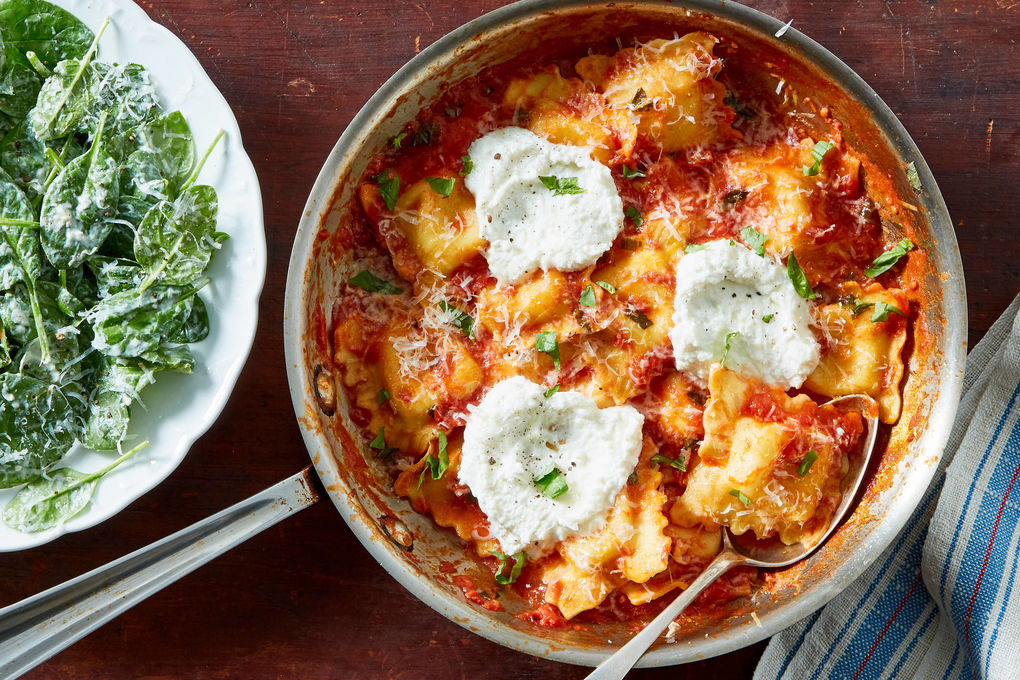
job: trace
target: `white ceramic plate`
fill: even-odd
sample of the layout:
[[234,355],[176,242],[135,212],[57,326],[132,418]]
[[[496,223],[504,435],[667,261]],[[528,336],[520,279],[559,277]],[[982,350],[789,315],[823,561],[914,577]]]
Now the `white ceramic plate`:
[[[196,371],[190,375],[159,373],[156,383],[142,392],[144,407],[134,404],[127,448],[148,438],[149,446],[103,478],[89,507],[62,526],[34,534],[20,533],[0,524],[0,551],[14,551],[41,545],[65,533],[85,529],[111,517],[167,477],[178,466],[194,441],[210,427],[227,401],[253,342],[257,322],[258,302],[265,276],[266,250],[260,189],[255,171],[242,146],[239,128],[231,109],[189,49],[167,29],[155,23],[131,0],[55,0],[54,4],[67,8],[95,32],[107,16],[112,20],[100,42],[98,58],[106,62],[137,63],[147,68],[166,111],[181,110],[191,126],[198,153],[202,153],[220,129],[227,131],[203,169],[198,182],[216,187],[219,199],[218,229],[231,236],[213,259],[209,272],[212,282],[201,293],[209,309],[211,332],[207,339],[191,346],[196,356]],[[86,473],[111,463],[115,454],[91,452],[77,445],[60,463]],[[0,491],[0,508],[6,505],[17,489]]]

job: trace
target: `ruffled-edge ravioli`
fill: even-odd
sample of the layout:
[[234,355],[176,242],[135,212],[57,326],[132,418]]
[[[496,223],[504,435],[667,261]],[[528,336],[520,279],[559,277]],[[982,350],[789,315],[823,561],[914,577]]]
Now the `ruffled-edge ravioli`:
[[544,564],[539,578],[546,584],[546,602],[556,605],[565,618],[569,619],[602,603],[612,591],[627,582],[644,583],[667,568],[671,541],[663,532],[668,522],[663,511],[667,496],[658,490],[663,475],[647,462],[656,449],[647,438],[636,472],[636,484],[626,483],[618,495],[604,527],[588,535],[574,537],[559,543],[557,558]]
[[[865,288],[852,281],[843,286],[846,301],[822,306],[816,313],[828,332],[820,363],[806,381],[804,387],[818,393],[832,397],[854,394],[866,394],[878,400],[880,421],[891,425],[898,420],[901,408],[900,384],[904,374],[904,366],[901,354],[906,341],[909,303],[905,293],[898,289],[885,289],[874,283]],[[883,321],[872,321],[875,315],[875,304],[891,305],[903,315],[887,309],[887,318]]]
[[[686,489],[671,509],[672,522],[685,527],[697,522],[709,528],[727,525],[736,535],[751,531],[761,538],[777,535],[784,543],[793,544],[827,527],[830,516],[840,499],[840,481],[848,466],[847,454],[862,433],[863,425],[859,413],[844,413],[832,406],[816,404],[808,395],[788,396],[781,390],[746,378],[718,366],[709,377],[710,398],[704,415],[705,439],[691,465]],[[808,466],[809,452],[813,450],[815,458]]]

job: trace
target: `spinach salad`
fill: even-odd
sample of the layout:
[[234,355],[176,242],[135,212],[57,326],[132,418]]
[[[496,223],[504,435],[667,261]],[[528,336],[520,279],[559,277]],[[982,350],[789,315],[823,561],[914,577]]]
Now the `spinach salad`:
[[[0,489],[25,485],[0,515],[5,525],[21,531],[39,531],[58,525],[86,508],[101,476],[145,445],[122,452],[132,405],[160,371],[191,372],[195,359],[188,345],[209,335],[209,314],[197,292],[210,281],[203,274],[226,235],[216,230],[217,196],[213,188],[195,182],[222,131],[199,158],[188,122],[179,112],[165,112],[143,66],[100,62],[97,49],[109,19],[94,33],[71,13],[40,0],[0,0],[0,389]],[[121,456],[97,473],[85,474],[56,465],[77,442],[94,450],[120,452]]]

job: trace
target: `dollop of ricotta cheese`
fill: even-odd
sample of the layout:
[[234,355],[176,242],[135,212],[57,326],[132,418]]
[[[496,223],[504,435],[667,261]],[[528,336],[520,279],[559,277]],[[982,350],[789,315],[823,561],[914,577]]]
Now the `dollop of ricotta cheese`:
[[784,266],[767,256],[759,256],[738,243],[723,240],[707,243],[705,248],[685,255],[677,265],[673,320],[674,326],[670,333],[677,368],[706,384],[712,366],[719,363],[769,384],[792,388],[799,387],[820,361],[820,346],[811,328],[812,316],[809,302],[797,294]]
[[[486,255],[490,270],[501,284],[515,283],[537,269],[578,270],[593,264],[612,244],[624,225],[623,206],[609,168],[592,159],[589,148],[551,143],[523,128],[507,127],[489,132],[472,143],[468,151],[474,167],[465,179],[465,185],[474,196],[480,235],[490,243]],[[559,193],[543,184],[541,176],[561,181],[574,179],[581,193]]]
[[[642,444],[643,416],[630,405],[599,409],[593,400],[579,393],[564,391],[545,397],[542,387],[517,375],[497,383],[468,414],[458,476],[470,489],[489,521],[491,535],[499,540],[502,550],[509,555],[525,548],[533,558],[551,549],[556,542],[573,535],[588,533],[602,527],[617,495],[637,463]],[[556,498],[547,497],[535,482],[555,469],[562,474],[568,489]]]

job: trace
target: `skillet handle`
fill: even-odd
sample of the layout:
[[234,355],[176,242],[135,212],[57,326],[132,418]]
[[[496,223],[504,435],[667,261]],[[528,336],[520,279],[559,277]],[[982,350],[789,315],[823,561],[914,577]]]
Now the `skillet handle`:
[[185,529],[85,574],[0,610],[0,678],[15,678],[28,671],[146,598],[247,539],[319,500],[320,494],[313,484],[313,470],[309,467],[283,481]]

